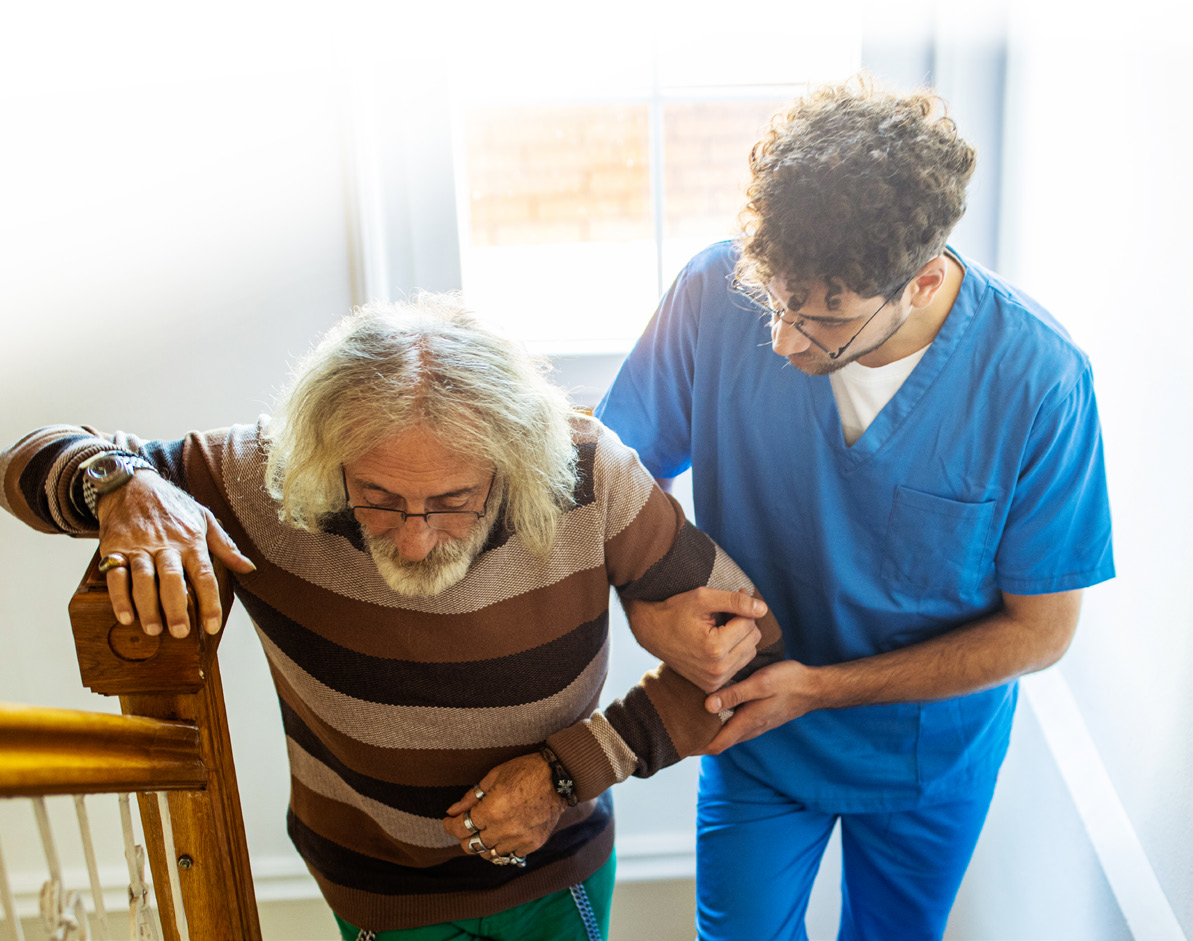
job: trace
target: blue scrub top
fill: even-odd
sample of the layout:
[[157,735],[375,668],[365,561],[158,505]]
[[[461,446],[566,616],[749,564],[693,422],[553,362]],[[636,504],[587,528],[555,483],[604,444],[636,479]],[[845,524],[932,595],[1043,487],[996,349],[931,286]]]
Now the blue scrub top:
[[[672,477],[692,466],[696,523],[714,537],[754,581],[783,627],[788,656],[814,666],[856,659],[929,639],[1001,607],[1001,593],[1036,594],[1083,588],[1113,576],[1111,530],[1099,425],[1088,358],[1040,305],[980,266],[955,256],[967,270],[957,299],[939,334],[905,383],[852,448],[846,446],[828,376],[806,376],[770,351],[768,318],[730,289],[736,249],[725,241],[696,256],[678,277],[596,412],[659,477]],[[798,799],[844,811],[890,809],[952,799],[992,781],[1006,751],[1015,698],[1015,684],[956,699],[815,712],[730,751],[735,761],[772,781],[781,775]]]

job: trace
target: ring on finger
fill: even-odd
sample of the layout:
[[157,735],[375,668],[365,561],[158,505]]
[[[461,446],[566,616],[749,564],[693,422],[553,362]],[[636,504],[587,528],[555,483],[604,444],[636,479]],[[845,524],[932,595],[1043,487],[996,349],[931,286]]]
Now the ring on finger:
[[127,557],[122,553],[116,552],[105,555],[101,558],[97,567],[100,574],[106,574],[111,571],[118,568],[127,568],[129,564]]
[[489,848],[485,846],[482,840],[479,836],[473,836],[468,842],[468,846],[470,851],[475,854],[481,854],[487,851]]
[[470,834],[474,834],[479,833],[482,828],[476,826],[469,813],[464,814],[463,823]]
[[473,795],[478,801],[482,800],[485,796],[485,791],[481,789],[479,785],[476,785],[472,790]]

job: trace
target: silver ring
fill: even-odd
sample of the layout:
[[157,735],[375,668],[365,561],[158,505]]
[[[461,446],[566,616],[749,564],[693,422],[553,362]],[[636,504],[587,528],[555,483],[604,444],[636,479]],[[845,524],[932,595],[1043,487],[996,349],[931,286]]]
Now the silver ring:
[[100,574],[107,574],[108,572],[118,568],[127,568],[129,564],[126,556],[121,553],[112,553],[104,556],[100,559],[97,567]]
[[474,834],[479,833],[481,829],[474,824],[469,812],[464,815],[463,822],[469,833]]
[[468,843],[469,850],[475,854],[480,854],[488,850],[482,840],[479,836],[473,836]]
[[472,790],[473,794],[478,801],[482,800],[485,796],[485,792],[481,789],[479,785],[476,785]]

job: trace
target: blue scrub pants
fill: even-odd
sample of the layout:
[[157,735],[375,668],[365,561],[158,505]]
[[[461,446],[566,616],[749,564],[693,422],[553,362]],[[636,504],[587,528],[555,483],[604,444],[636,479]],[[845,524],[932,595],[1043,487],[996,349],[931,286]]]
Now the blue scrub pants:
[[843,864],[840,941],[940,941],[948,916],[981,830],[993,792],[989,788],[977,799],[894,812],[838,814],[810,808],[740,769],[724,756],[703,759],[698,817],[697,922],[699,941],[807,941],[805,918],[812,885],[834,825],[841,820]]

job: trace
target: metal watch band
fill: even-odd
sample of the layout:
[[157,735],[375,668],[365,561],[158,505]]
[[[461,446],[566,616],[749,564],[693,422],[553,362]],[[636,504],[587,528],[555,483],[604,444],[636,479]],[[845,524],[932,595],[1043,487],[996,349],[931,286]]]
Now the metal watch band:
[[[84,471],[82,483],[82,491],[84,500],[92,516],[98,519],[97,506],[99,496],[112,490],[101,491],[97,489],[93,480]],[[109,452],[102,452],[103,456],[120,458],[134,473],[138,469],[156,470],[155,466],[147,460],[133,453],[122,451],[111,451]],[[126,478],[120,485],[127,482]]]

